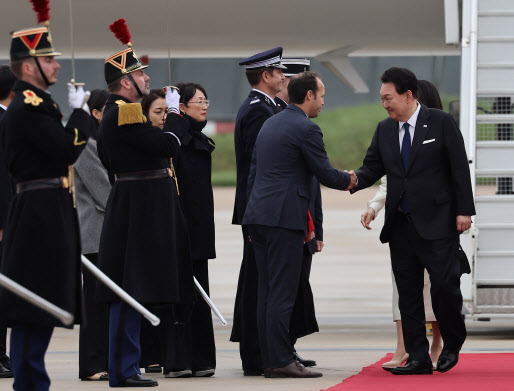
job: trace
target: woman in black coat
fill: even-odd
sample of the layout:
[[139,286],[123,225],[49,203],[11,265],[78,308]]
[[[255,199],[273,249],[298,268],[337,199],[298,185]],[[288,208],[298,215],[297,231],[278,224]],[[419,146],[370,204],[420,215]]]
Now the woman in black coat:
[[[187,127],[187,131],[182,141],[182,145],[174,161],[178,181],[179,195],[187,222],[191,256],[193,263],[193,274],[205,290],[209,294],[208,267],[208,260],[216,257],[215,248],[214,215],[213,195],[211,181],[211,154],[214,149],[214,142],[201,132],[206,124],[206,115],[209,104],[204,87],[194,83],[181,83],[176,86],[180,89],[180,110],[183,117],[174,126]],[[169,377],[205,377],[213,375],[216,366],[215,347],[211,312],[209,306],[198,296],[189,321],[169,328],[169,336],[175,339],[174,352],[166,352],[166,363],[174,368]]]

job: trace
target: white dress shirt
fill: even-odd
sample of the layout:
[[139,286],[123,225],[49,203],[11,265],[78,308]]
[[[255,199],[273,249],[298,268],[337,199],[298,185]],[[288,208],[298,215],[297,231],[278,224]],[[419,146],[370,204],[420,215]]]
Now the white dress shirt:
[[[418,115],[419,115],[420,107],[419,101],[417,104],[417,108],[413,115],[410,117],[408,121],[406,121],[409,125],[409,129],[411,144],[412,144],[415,129]],[[405,122],[399,121],[399,141],[400,151],[401,151],[403,139],[405,132],[404,128],[403,126]]]

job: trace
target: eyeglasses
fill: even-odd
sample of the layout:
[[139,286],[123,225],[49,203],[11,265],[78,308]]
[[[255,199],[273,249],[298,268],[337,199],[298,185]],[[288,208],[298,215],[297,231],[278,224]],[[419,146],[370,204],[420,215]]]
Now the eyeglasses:
[[191,101],[187,103],[190,104],[197,104],[207,107],[211,106],[210,105],[210,100],[206,100],[202,101],[192,102]]

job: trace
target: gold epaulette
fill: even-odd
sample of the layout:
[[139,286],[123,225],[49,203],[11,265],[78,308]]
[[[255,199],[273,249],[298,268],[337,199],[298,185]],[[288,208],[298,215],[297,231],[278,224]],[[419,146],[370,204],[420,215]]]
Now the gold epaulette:
[[130,124],[143,123],[147,121],[147,120],[143,113],[141,103],[125,103],[123,104],[119,104],[118,122],[118,126]]

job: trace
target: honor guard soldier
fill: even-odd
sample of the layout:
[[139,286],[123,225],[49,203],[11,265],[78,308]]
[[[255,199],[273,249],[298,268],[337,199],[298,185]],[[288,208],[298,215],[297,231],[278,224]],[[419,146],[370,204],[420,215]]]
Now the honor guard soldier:
[[[73,110],[66,127],[61,124],[62,114],[46,89],[57,81],[57,73],[60,66],[54,57],[60,54],[54,50],[47,26],[13,32],[10,52],[11,68],[17,79],[14,86],[15,95],[1,123],[1,148],[9,170],[16,185],[16,191],[9,210],[3,240],[2,262],[0,272],[31,291],[73,315],[77,324],[80,319],[81,285],[80,262],[81,250],[78,221],[70,186],[70,180],[67,176],[72,166],[85,146],[94,125],[85,109],[88,95],[80,88],[70,85],[69,100]],[[12,327],[10,344],[11,352],[11,362],[16,390],[49,390],[50,380],[45,369],[44,358],[54,327],[64,325],[54,317],[6,290],[0,291],[0,310],[2,324]],[[39,15],[39,22],[46,21],[48,27],[48,10],[45,15]]]
[[[9,206],[13,196],[13,192],[12,179],[6,167],[4,156],[0,153],[0,256],[1,254],[1,247]],[[13,88],[16,78],[7,64],[0,66],[0,122],[3,117],[14,96]],[[13,374],[11,369],[10,360],[7,354],[6,350],[7,328],[0,326],[0,378],[12,378]]]
[[[185,303],[193,297],[193,278],[186,225],[178,197],[179,189],[170,160],[178,151],[187,126],[173,127],[175,123],[188,120],[177,114],[180,97],[177,90],[167,87],[166,102],[170,112],[162,130],[148,121],[138,100],[149,93],[149,78],[132,47],[131,37],[124,19],[120,19],[110,26],[117,38],[129,47],[105,59],[105,79],[111,95],[107,101],[99,130],[98,145],[99,157],[111,176],[115,179],[107,204],[99,251],[99,268],[140,303],[164,305],[174,303]],[[113,387],[158,386],[157,381],[142,376],[139,368],[141,315],[101,284],[97,288],[97,299],[111,303],[109,341],[109,385]],[[160,331],[164,334],[166,325],[171,321],[171,316],[161,317]],[[164,368],[164,375],[170,372],[170,368]]]
[[[239,109],[236,119],[234,139],[237,171],[237,183],[234,210],[232,224],[241,225],[247,204],[247,184],[252,154],[257,136],[264,122],[280,110],[274,100],[283,87],[284,76],[281,71],[286,68],[281,64],[282,48],[279,47],[257,54],[240,62],[239,65],[245,66],[247,78],[252,90]],[[257,269],[255,263],[253,247],[249,241],[246,228],[242,227],[244,245],[244,249],[237,290],[234,312],[234,323],[230,340],[240,343],[240,355],[245,376],[257,376],[262,375],[263,371],[258,339],[256,314],[257,302]]]

